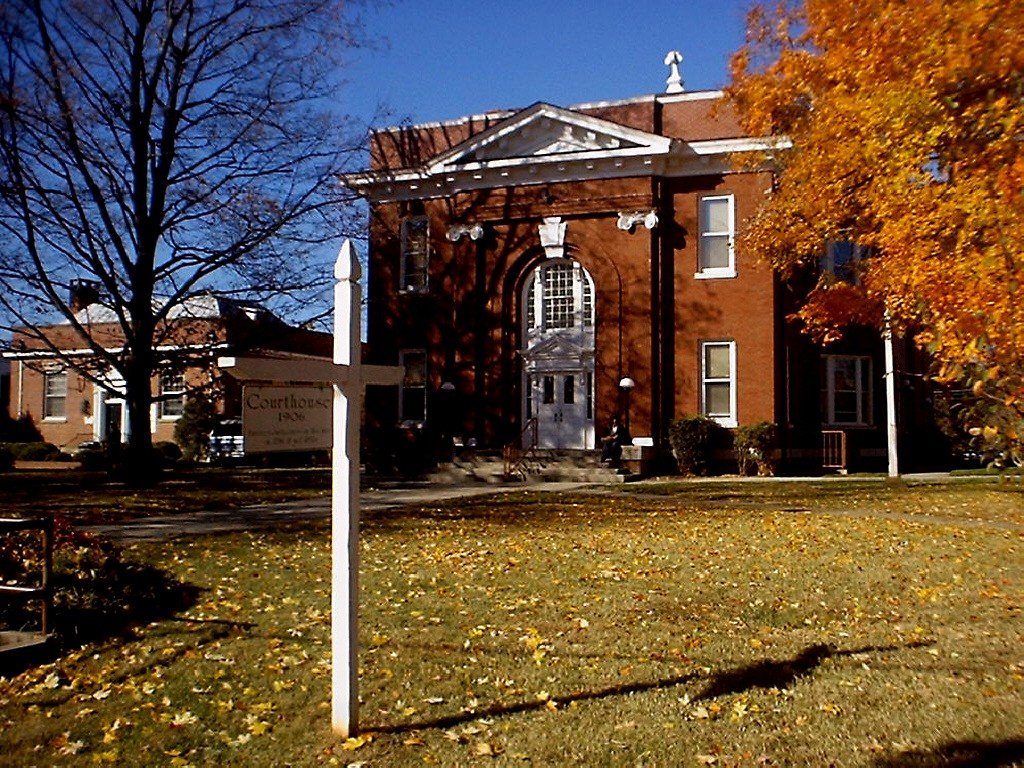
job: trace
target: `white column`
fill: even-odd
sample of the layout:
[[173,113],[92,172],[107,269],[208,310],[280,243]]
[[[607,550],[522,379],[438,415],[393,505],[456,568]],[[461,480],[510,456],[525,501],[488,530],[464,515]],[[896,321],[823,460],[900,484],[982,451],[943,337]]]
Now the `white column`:
[[342,247],[335,265],[334,364],[348,367],[348,376],[334,386],[333,408],[332,499],[332,729],[340,736],[347,737],[356,733],[358,721],[358,615],[359,445],[362,387],[360,376],[360,272],[356,251],[347,239]]
[[895,376],[893,344],[891,327],[887,316],[883,334],[885,373],[887,437],[888,477],[895,478],[899,476],[897,441]]

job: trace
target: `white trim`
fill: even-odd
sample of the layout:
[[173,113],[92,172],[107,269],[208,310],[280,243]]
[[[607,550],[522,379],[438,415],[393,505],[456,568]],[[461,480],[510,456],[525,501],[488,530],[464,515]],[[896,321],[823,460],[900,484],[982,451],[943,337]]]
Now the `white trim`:
[[426,174],[431,176],[448,172],[469,171],[494,167],[514,166],[548,160],[546,156],[514,157],[469,163],[458,163],[459,158],[479,151],[506,137],[522,131],[529,125],[545,119],[612,137],[636,146],[599,150],[583,150],[576,152],[559,153],[549,159],[561,162],[570,162],[575,159],[600,157],[609,155],[620,156],[663,154],[670,150],[673,140],[668,137],[629,127],[618,123],[540,102],[508,119],[475,135],[435,157],[424,168]]
[[[90,356],[95,354],[94,350],[87,348],[79,348],[75,349],[55,351],[47,350],[30,350],[18,352],[6,352],[2,353],[3,358],[18,359],[45,359]],[[226,350],[229,345],[224,342],[213,345],[196,344],[192,345],[159,345],[152,348],[156,351],[197,350]],[[124,351],[124,347],[104,347],[103,351],[110,354],[116,354]]]
[[[733,428],[738,425],[737,410],[737,374],[736,365],[737,361],[736,344],[735,340],[710,340],[700,342],[700,413],[714,420],[722,426],[728,428]],[[729,374],[728,378],[719,377],[711,378],[707,376],[706,351],[709,347],[721,347],[726,345],[729,350]],[[726,382],[729,386],[730,413],[726,415],[719,414],[715,415],[708,413],[707,394],[707,384],[721,384]]]
[[656,95],[656,100],[661,103],[669,103],[719,99],[724,97],[724,91],[720,90],[706,90],[704,91],[685,91],[681,93],[670,94],[666,93]]

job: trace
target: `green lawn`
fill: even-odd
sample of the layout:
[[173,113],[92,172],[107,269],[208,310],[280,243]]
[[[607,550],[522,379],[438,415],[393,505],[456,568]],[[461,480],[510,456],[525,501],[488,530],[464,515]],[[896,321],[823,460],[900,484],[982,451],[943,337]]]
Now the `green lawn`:
[[878,482],[836,481],[811,484],[646,484],[603,494],[515,493],[368,517],[362,535],[361,678],[363,736],[342,743],[329,730],[329,545],[327,524],[135,546],[129,554],[203,590],[191,608],[0,683],[0,739],[5,765],[320,765],[855,766],[1024,765],[1024,497],[1018,487],[975,481],[946,486],[891,486]]

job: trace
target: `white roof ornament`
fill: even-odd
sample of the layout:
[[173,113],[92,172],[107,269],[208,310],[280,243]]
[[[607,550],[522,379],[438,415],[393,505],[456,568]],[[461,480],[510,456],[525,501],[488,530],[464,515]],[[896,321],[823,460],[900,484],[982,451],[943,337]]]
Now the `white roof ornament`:
[[670,73],[667,79],[666,93],[682,93],[684,89],[679,69],[679,65],[682,61],[682,54],[678,51],[669,51],[664,60],[664,64],[670,68]]

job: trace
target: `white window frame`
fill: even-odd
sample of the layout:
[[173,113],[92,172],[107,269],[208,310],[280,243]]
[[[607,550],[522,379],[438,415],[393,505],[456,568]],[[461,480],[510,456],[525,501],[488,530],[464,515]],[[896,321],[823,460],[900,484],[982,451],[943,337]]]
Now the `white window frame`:
[[[164,372],[159,375],[159,394],[161,398],[158,402],[158,416],[161,421],[177,421],[182,417],[185,403],[186,386],[183,373]],[[166,407],[169,402],[181,403],[178,413],[166,413]],[[175,388],[169,388],[170,379],[174,379]]]
[[[66,422],[68,418],[68,412],[69,377],[66,370],[45,370],[43,374],[43,399],[42,408],[44,421],[57,422]],[[63,379],[63,392],[51,393],[50,382]],[[53,414],[50,402],[58,400],[63,403],[62,414]]]
[[[430,243],[430,226],[429,217],[425,215],[413,215],[402,218],[400,226],[399,285],[399,291],[403,293],[422,293],[428,291],[429,281],[429,268],[431,252]],[[422,282],[418,281],[414,284],[409,283],[413,273],[410,269],[410,260],[412,253],[409,246],[410,240],[409,230],[415,225],[423,225],[424,229]]]
[[[732,193],[700,196],[698,203],[698,225],[699,233],[698,238],[697,271],[694,276],[698,279],[710,279],[735,278],[737,274],[735,256],[735,199]],[[706,238],[721,238],[728,237],[728,265],[724,267],[703,267],[703,261]],[[726,230],[705,230],[707,218],[705,206],[706,202],[728,200],[728,226]]]
[[[738,426],[737,411],[736,360],[737,362],[736,344],[734,340],[701,341],[700,350],[700,410],[701,414],[716,421],[719,425],[729,428]],[[729,387],[729,414],[715,414],[709,413],[707,392],[707,385],[712,384],[728,383]],[[710,377],[707,368],[707,350],[711,347],[727,347],[729,351],[729,377]]]
[[[403,379],[399,386],[398,398],[398,419],[401,424],[420,424],[425,423],[427,416],[427,389],[428,359],[426,349],[407,349],[399,351],[399,365],[403,372]],[[405,377],[406,367],[406,358],[415,355],[422,355],[422,385],[412,386],[407,385]],[[423,402],[422,416],[411,418],[405,412],[406,393],[415,389],[421,389]]]
[[[873,425],[874,396],[873,361],[869,356],[855,355],[824,355],[822,359],[824,364],[824,384],[825,404],[824,422],[826,426],[839,427],[868,427]],[[855,361],[855,371],[857,415],[853,421],[837,421],[835,413],[835,370],[837,361],[851,361]]]

